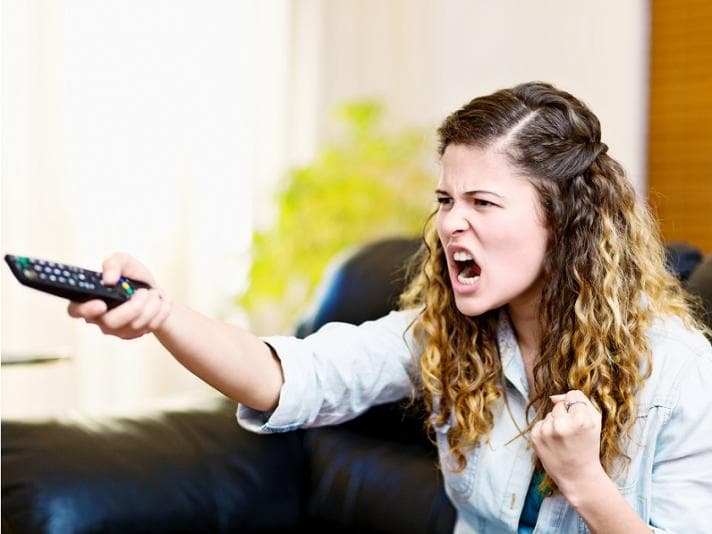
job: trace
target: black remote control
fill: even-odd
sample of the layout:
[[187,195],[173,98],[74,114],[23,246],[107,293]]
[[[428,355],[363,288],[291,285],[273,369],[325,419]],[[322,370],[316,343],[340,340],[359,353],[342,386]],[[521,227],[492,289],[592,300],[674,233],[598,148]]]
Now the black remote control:
[[113,308],[130,299],[131,295],[139,288],[150,288],[149,284],[122,277],[116,285],[106,286],[101,283],[102,273],[55,262],[21,256],[5,255],[5,259],[13,273],[20,283],[32,288],[75,301],[82,302],[94,299],[100,299],[104,301],[109,309]]

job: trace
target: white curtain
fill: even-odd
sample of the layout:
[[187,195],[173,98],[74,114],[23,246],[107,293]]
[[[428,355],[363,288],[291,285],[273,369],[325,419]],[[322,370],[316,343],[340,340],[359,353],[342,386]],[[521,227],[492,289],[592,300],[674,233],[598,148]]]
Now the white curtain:
[[[240,320],[232,300],[245,286],[253,221],[265,220],[273,187],[292,159],[310,148],[314,124],[303,116],[315,102],[313,87],[299,82],[301,75],[314,78],[316,42],[302,38],[319,19],[317,2],[157,0],[100,1],[92,0],[6,0],[2,6],[2,252],[54,259],[99,270],[102,259],[115,250],[126,250],[150,266],[160,284],[179,300],[211,316]],[[127,342],[102,336],[97,329],[68,319],[63,301],[19,286],[4,267],[2,278],[2,343],[4,359],[68,353],[72,359],[40,370],[15,366],[3,368],[3,413],[45,413],[50,397],[57,412],[76,408],[86,412],[125,411],[159,397],[201,386],[150,338]],[[289,137],[299,131],[300,142],[292,146]]]

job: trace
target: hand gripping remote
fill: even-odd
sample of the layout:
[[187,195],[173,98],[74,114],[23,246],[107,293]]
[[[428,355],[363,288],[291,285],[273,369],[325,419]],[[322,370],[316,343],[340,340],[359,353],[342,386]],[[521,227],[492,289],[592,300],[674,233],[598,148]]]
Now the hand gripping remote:
[[93,299],[100,299],[104,301],[109,309],[113,308],[130,299],[132,294],[139,288],[151,288],[148,284],[123,277],[114,285],[103,285],[101,281],[101,273],[73,266],[45,260],[21,256],[5,255],[5,259],[13,273],[20,283],[32,288],[74,301],[83,302]]

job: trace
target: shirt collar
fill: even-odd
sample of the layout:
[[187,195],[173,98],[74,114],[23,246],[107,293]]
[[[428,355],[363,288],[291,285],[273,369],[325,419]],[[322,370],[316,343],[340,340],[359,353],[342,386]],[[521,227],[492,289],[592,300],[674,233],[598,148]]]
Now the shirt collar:
[[525,399],[529,399],[529,392],[528,383],[522,357],[509,315],[505,307],[502,307],[499,312],[497,328],[497,339],[502,368],[506,379],[523,395]]

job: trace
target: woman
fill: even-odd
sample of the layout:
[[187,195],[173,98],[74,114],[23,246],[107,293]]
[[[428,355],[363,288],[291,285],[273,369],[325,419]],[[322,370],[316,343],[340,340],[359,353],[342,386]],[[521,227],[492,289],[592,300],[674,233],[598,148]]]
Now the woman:
[[[102,302],[71,303],[69,313],[98,324],[104,332],[130,338],[151,332],[192,372],[240,403],[238,415],[241,424],[256,431],[271,432],[341,422],[374,405],[421,392],[430,411],[448,494],[459,512],[456,532],[537,532],[664,532],[690,532],[702,528],[704,510],[712,510],[712,397],[705,389],[712,380],[712,351],[691,314],[680,286],[665,270],[662,247],[647,212],[639,206],[619,164],[607,155],[596,116],[574,97],[543,83],[529,83],[476,99],[447,118],[439,130],[442,173],[436,192],[440,207],[425,236],[426,245],[418,273],[402,298],[402,310],[358,327],[332,323],[305,340],[283,337],[257,338],[240,329],[204,317],[171,301],[158,290],[139,290],[129,302],[108,313]],[[145,267],[121,253],[104,262],[104,282],[114,283],[121,274],[155,284]]]

